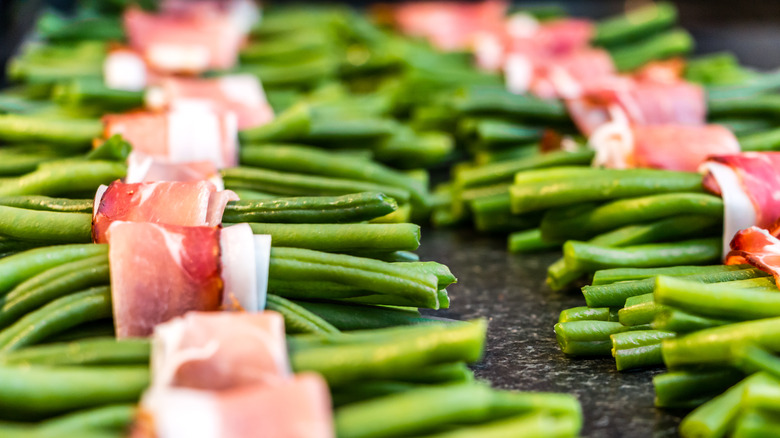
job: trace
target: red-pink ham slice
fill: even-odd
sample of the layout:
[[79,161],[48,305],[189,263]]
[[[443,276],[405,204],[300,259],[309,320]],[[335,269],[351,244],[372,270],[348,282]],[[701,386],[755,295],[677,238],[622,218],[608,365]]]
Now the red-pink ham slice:
[[158,224],[194,227],[200,226],[215,227],[221,224],[223,212],[228,202],[239,198],[231,191],[217,191],[214,185],[207,181],[187,182],[124,183],[116,180],[105,190],[96,206],[93,218],[93,240],[98,243],[106,243],[106,231],[114,221],[145,222]]
[[171,77],[160,80],[159,87],[151,89],[147,96],[147,105],[154,109],[162,109],[168,107],[171,103],[182,99],[206,101],[222,112],[230,111],[236,113],[238,120],[238,129],[242,130],[266,124],[274,118],[274,112],[267,100],[259,80],[254,75],[230,75],[212,79],[178,78]]
[[203,161],[210,161],[219,168],[235,166],[238,160],[237,131],[237,119],[234,113],[220,110],[202,102],[183,100],[178,101],[166,112],[137,112],[103,116],[104,132],[106,139],[118,133],[132,145],[134,151],[174,163],[181,163]]
[[594,165],[612,168],[650,168],[680,171],[696,172],[704,161],[711,155],[737,154],[741,151],[739,144],[733,133],[723,126],[717,125],[690,126],[684,125],[635,125],[630,127],[624,122],[609,122],[596,130],[590,139],[590,146],[597,151]]
[[212,161],[199,161],[179,163],[175,163],[138,152],[131,152],[127,160],[128,168],[125,182],[132,183],[169,181],[188,182],[209,181],[219,190],[224,190],[224,183],[218,169]]
[[311,373],[302,373],[293,378],[271,386],[259,385],[250,385],[235,389],[218,392],[183,389],[170,389],[147,392],[141,401],[141,414],[131,433],[132,438],[170,438],[187,437],[210,438],[251,438],[261,436],[265,438],[334,438],[331,402],[327,385],[321,376]]
[[287,379],[291,375],[286,346],[283,316],[275,312],[267,311],[260,313],[230,312],[191,312],[157,326],[154,332],[151,364],[153,376],[152,387],[179,387],[209,390],[225,390],[247,385],[259,384],[274,385],[281,379]]
[[197,74],[210,69],[229,69],[236,64],[239,50],[244,40],[245,30],[236,25],[228,14],[219,14],[198,9],[190,13],[181,13],[152,14],[135,7],[127,9],[123,17],[124,26],[131,47],[141,53],[151,68],[163,73]]
[[219,227],[187,227],[146,223],[116,221],[107,229],[106,236],[109,246],[109,259],[115,329],[118,338],[139,337],[149,336],[156,325],[191,311],[218,311],[222,303],[223,282],[220,275]]
[[746,229],[739,231],[734,237],[730,244],[731,251],[727,255],[724,263],[728,265],[741,264],[750,264],[772,275],[780,288],[780,240],[771,234],[765,229],[753,226]]

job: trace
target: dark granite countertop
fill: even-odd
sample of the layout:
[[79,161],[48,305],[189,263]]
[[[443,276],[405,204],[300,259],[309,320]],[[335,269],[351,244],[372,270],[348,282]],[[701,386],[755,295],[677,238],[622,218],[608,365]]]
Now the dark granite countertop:
[[524,390],[564,392],[576,395],[582,403],[584,418],[583,435],[593,437],[676,437],[676,428],[682,416],[654,409],[652,378],[662,368],[632,372],[617,373],[613,358],[595,359],[569,359],[561,353],[556,342],[553,327],[561,310],[585,304],[578,290],[566,292],[552,292],[544,283],[547,266],[558,257],[557,253],[534,255],[509,254],[505,249],[506,239],[502,236],[481,236],[469,230],[448,230],[424,229],[420,255],[423,260],[434,260],[448,265],[460,282],[450,288],[451,309],[435,312],[437,316],[465,319],[484,317],[489,319],[488,345],[484,359],[475,368],[477,377],[489,380],[495,387]]

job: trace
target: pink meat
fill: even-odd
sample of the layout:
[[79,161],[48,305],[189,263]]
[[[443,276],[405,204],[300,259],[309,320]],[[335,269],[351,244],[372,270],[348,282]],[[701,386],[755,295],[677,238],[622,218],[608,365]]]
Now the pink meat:
[[127,184],[120,181],[114,181],[103,194],[93,219],[93,240],[98,243],[106,243],[106,232],[112,223],[116,221],[143,222],[158,224],[192,227],[202,226],[215,227],[220,225],[225,207],[229,201],[238,199],[234,192],[228,191],[217,191],[213,184],[207,181],[191,182],[160,182]]
[[[154,385],[160,385],[209,390],[223,390],[256,384],[274,385],[290,376],[283,317],[276,312],[267,311],[260,313],[228,312],[192,312],[161,325],[155,330],[152,363],[155,379]],[[158,382],[159,377],[167,380]]]
[[665,169],[670,170],[696,172],[701,164],[710,156],[715,155],[738,154],[740,150],[739,143],[731,131],[721,125],[688,126],[683,125],[650,125],[633,127],[634,139],[634,159],[636,167]]
[[729,265],[740,264],[750,264],[772,275],[780,288],[780,240],[762,228],[754,226],[738,232],[730,243],[731,250],[726,257],[725,264]]
[[220,308],[223,284],[220,273],[219,227],[187,227],[146,223],[116,221],[107,229],[106,236],[109,246],[109,257],[114,319],[117,338],[149,336],[156,325],[191,311],[214,311]]
[[137,111],[123,114],[110,114],[103,117],[104,131],[104,137],[109,138],[118,133],[133,146],[133,150],[149,155],[158,156],[167,156],[169,152],[168,147],[169,139],[167,116],[163,113],[158,113]]

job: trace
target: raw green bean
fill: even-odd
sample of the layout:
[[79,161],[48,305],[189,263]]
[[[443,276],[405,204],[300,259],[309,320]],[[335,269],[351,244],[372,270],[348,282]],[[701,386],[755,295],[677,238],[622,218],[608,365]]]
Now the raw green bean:
[[[735,287],[729,283],[715,284],[706,284],[670,277],[659,276],[656,280],[654,292],[656,302],[707,317],[724,319],[745,320],[776,317],[780,316],[780,294],[775,286],[756,289]],[[756,280],[746,280],[752,284]],[[760,281],[765,279],[756,279]]]
[[85,106],[95,108],[102,112],[119,111],[126,111],[135,108],[144,108],[144,91],[132,91],[109,88],[102,79],[90,78],[81,78],[58,84],[54,87],[52,93],[52,99],[61,105],[74,107]]
[[0,205],[23,209],[58,212],[77,213],[92,213],[94,200],[90,199],[80,199],[54,198],[43,196],[8,196],[0,198]]
[[581,420],[567,416],[553,415],[544,411],[539,412],[533,412],[525,415],[515,416],[478,425],[462,426],[451,430],[424,436],[424,438],[468,438],[477,436],[483,438],[501,438],[511,436],[521,436],[527,438],[540,438],[552,436],[561,437],[577,437],[582,426]]
[[[418,303],[410,299],[398,296],[377,295],[368,295],[362,294],[362,295],[350,297],[340,298],[337,300],[358,304],[393,306],[408,307],[419,307]],[[437,291],[438,309],[448,309],[450,304],[449,297],[447,291],[442,289]]]
[[[688,193],[672,193],[620,200],[596,207],[587,204],[550,210],[545,214],[540,227],[544,238],[551,241],[580,240],[587,239],[604,232],[628,225],[656,220],[679,215],[696,215],[705,220],[700,228],[711,228],[722,223],[723,213],[723,202],[720,197],[708,194]],[[713,217],[708,222],[705,217]]]
[[507,161],[503,161],[492,164],[464,170],[455,174],[455,183],[462,188],[482,186],[503,182],[511,182],[515,174],[522,171],[560,166],[587,165],[592,161],[594,154],[592,150],[585,149],[573,152],[560,151]]
[[130,404],[114,404],[75,412],[41,422],[38,426],[36,431],[41,438],[65,436],[71,434],[79,434],[85,430],[114,431],[123,432],[133,421],[137,413],[137,406]]
[[321,251],[340,252],[363,251],[371,250],[382,251],[412,251],[418,249],[420,242],[420,226],[413,224],[287,224],[251,223],[250,225],[254,234],[271,234],[274,245],[286,247],[304,248]]
[[642,267],[658,267],[682,264],[702,264],[716,262],[721,257],[721,238],[694,239],[680,242],[668,243],[647,244],[618,248],[612,248],[594,245],[583,242],[571,241],[566,242],[563,247],[566,263],[584,270],[593,272],[600,269],[631,266]]
[[509,146],[537,141],[542,137],[543,129],[524,125],[500,119],[486,118],[488,119],[465,119],[460,122],[459,130],[466,143],[471,150],[483,150],[500,149]]
[[227,188],[234,188],[256,190],[283,195],[293,196],[308,195],[342,195],[370,191],[383,193],[395,199],[400,203],[409,202],[410,196],[408,191],[400,188],[361,181],[314,176],[285,172],[280,172],[262,169],[241,167],[224,169],[221,171]]
[[[750,118],[746,119],[740,118],[728,118],[724,119],[711,120],[711,123],[723,126],[730,130],[738,139],[742,151],[771,150],[778,134],[774,124],[768,119],[764,118]],[[772,135],[762,136],[761,134],[767,132]],[[755,141],[750,138],[756,136]]]
[[0,355],[0,363],[7,365],[46,366],[84,366],[107,365],[143,365],[149,363],[150,353],[150,341],[146,339],[134,339],[118,340],[114,338],[102,338],[98,337],[75,342],[48,344],[28,347]]
[[340,331],[327,321],[303,307],[297,304],[276,295],[268,294],[266,306],[269,310],[273,310],[281,313],[285,321],[285,328],[286,332],[291,334],[304,333],[336,333]]
[[780,436],[780,422],[776,418],[776,413],[758,409],[751,409],[743,408],[736,420],[733,427],[733,436],[736,438],[756,438]]
[[665,341],[663,348],[664,361],[668,367],[697,364],[713,365],[730,363],[732,344],[751,342],[774,352],[780,351],[780,318],[765,319],[738,323],[702,330],[674,339]]
[[73,367],[52,368],[40,367],[0,366],[0,381],[4,382],[0,391],[0,407],[4,414],[36,418],[52,415],[77,409],[95,407],[114,403],[137,402],[141,394],[149,385],[149,371],[147,366],[131,366],[91,367],[87,368]]
[[376,252],[374,251],[351,251],[346,253],[353,256],[370,258],[387,262],[416,262],[420,260],[419,254],[409,251]]
[[691,35],[686,31],[682,29],[674,29],[650,37],[641,41],[616,48],[611,51],[612,59],[617,69],[622,72],[632,71],[654,60],[664,59],[676,56],[686,55],[691,52],[694,48],[695,43]]
[[[777,416],[780,399],[780,383],[776,374],[767,373],[760,373],[766,375],[766,378],[748,384],[743,393],[741,402],[743,409],[760,409]],[[772,357],[776,360],[778,358]]]
[[677,10],[673,4],[665,2],[659,2],[640,7],[632,11],[602,20],[597,23],[595,34],[591,42],[596,45],[611,46],[617,45],[658,32],[673,25],[677,19]]
[[96,161],[71,160],[42,165],[35,171],[19,177],[9,179],[0,183],[0,196],[31,195],[39,195],[54,196],[71,193],[79,193],[89,191],[95,191],[100,184],[108,184],[125,176],[126,172],[126,166],[120,163],[105,161]]
[[438,320],[420,315],[418,311],[387,307],[352,304],[320,302],[300,301],[296,304],[319,316],[340,330],[348,330],[375,329],[403,325],[408,325],[433,322]]
[[770,95],[760,95],[737,99],[708,99],[707,105],[708,117],[718,117],[737,116],[741,117],[750,116],[765,116],[774,117],[780,114],[780,96],[768,94]]
[[0,294],[4,294],[24,280],[51,268],[67,262],[75,261],[99,255],[107,256],[108,250],[107,245],[85,244],[75,244],[41,248],[34,249],[5,258],[0,261]]
[[653,379],[656,395],[655,403],[657,407],[672,407],[688,400],[700,400],[704,398],[709,398],[724,391],[745,377],[742,373],[732,369],[723,369],[719,370],[691,371],[687,370],[670,372],[656,375]]
[[[567,415],[579,419],[579,403],[570,395],[554,394],[517,393],[513,392],[495,391],[484,385],[469,383],[418,389],[340,408],[335,415],[335,423],[338,436],[352,438],[406,436],[414,435],[446,425],[464,422],[471,423],[479,423],[509,415],[537,411],[547,411],[552,414]],[[390,422],[380,420],[389,417],[396,419]],[[580,428],[575,425],[574,432]]]
[[[397,375],[413,373],[421,367],[452,362],[474,362],[481,357],[484,346],[486,323],[483,319],[472,322],[459,324],[416,326],[370,331],[364,336],[368,345],[348,344],[330,346],[326,345],[302,349],[291,344],[291,362],[293,369],[300,372],[305,370],[320,372],[331,386],[338,386],[352,382],[370,379],[392,379]],[[342,335],[352,337],[357,335]]]
[[[769,275],[762,271],[755,269],[750,265],[713,265],[711,266],[679,266],[655,268],[616,268],[597,271],[594,275],[592,285],[601,285],[619,282],[639,280],[655,277],[660,275],[671,276],[714,274],[731,271],[737,271],[749,269],[753,269],[757,277]],[[722,281],[732,281],[730,280],[719,280]]]
[[656,315],[651,325],[655,329],[675,332],[679,334],[683,334],[710,328],[734,323],[736,321],[730,320],[715,319],[703,317],[676,309],[670,308],[662,308]]
[[101,136],[103,129],[102,123],[98,120],[80,119],[68,119],[44,117],[35,115],[0,114],[0,140],[7,142],[37,142],[59,144],[70,149],[79,150],[86,150],[92,144],[92,140]]
[[395,200],[379,192],[364,192],[339,196],[328,196],[285,198],[235,201],[228,203],[223,215],[223,221],[231,223],[248,222],[293,223],[329,223],[358,222],[369,220],[389,214],[396,210],[398,206]]
[[701,175],[693,173],[648,169],[617,170],[609,169],[592,169],[584,170],[580,168],[559,167],[557,168],[527,171],[518,173],[514,184],[510,189],[512,212],[516,214],[591,201],[603,201],[620,198],[626,198],[677,192],[702,192]]
[[[623,281],[582,287],[582,291],[587,303],[591,307],[617,307],[624,306],[627,298],[653,292],[655,285],[655,277],[631,281]],[[666,268],[622,271],[626,274],[617,273],[616,277],[619,278],[624,275],[629,278],[632,276],[638,278],[648,275],[661,274],[673,275],[678,272],[687,280],[699,281],[705,283],[731,282],[739,280],[765,277],[766,275],[763,271],[750,267],[746,269],[715,269],[711,267],[704,267],[700,270],[693,270],[688,267],[677,269],[660,270]],[[702,272],[697,275],[693,272]]]
[[558,343],[563,353],[572,356],[586,356],[609,355],[612,347],[612,343],[610,339],[610,335],[630,330],[630,327],[624,326],[618,322],[601,321],[591,320],[580,320],[557,323],[554,327]]
[[35,311],[28,314],[9,327],[0,332],[0,352],[9,352],[40,341],[47,337],[86,322],[111,317],[112,313],[110,287],[102,286],[89,289],[57,299]]
[[10,292],[4,297],[0,299],[0,329],[8,326],[27,313],[54,300],[75,292],[83,290],[90,287],[106,285],[110,284],[109,265],[102,255],[102,262],[92,258],[70,263],[53,268],[33,278],[48,277],[52,281],[42,282],[30,288],[32,282],[28,281],[21,284]]
[[308,132],[311,124],[311,109],[308,105],[302,104],[297,104],[278,115],[274,120],[267,124],[240,131],[239,136],[242,143],[260,143],[286,141],[295,139],[299,136],[301,132]]
[[616,368],[618,371],[655,366],[663,366],[661,343],[646,345],[636,347],[613,350],[613,356],[615,359]]
[[508,239],[508,251],[511,253],[530,253],[554,249],[560,247],[561,243],[560,241],[549,241],[543,238],[541,230],[538,228],[534,228],[529,230],[515,232],[511,234]]
[[733,365],[747,374],[750,374],[761,371],[766,373],[776,379],[780,379],[780,358],[763,348],[750,344],[737,344],[732,347],[732,352]]
[[455,108],[459,113],[474,114],[493,114],[528,119],[565,122],[568,118],[565,106],[557,100],[545,100],[529,96],[512,94],[502,86],[473,86],[464,91],[463,95],[456,97]]
[[623,332],[611,335],[613,351],[630,348],[652,345],[660,345],[662,340],[675,337],[675,333],[656,330],[639,330],[633,331]]
[[743,392],[746,387],[754,382],[769,379],[766,375],[759,373],[751,376],[738,383],[719,396],[699,407],[681,421],[679,431],[682,437],[719,437],[724,436],[738,415]]
[[41,344],[46,344],[68,342],[81,341],[101,337],[106,337],[115,338],[114,322],[112,318],[107,318],[101,320],[93,321],[81,324],[73,328],[46,338]]
[[766,129],[753,134],[741,136],[739,140],[742,151],[772,151],[780,149],[780,129],[774,128],[776,129]]
[[540,153],[538,144],[532,144],[528,145],[522,145],[510,148],[506,148],[498,151],[478,151],[472,155],[475,166],[485,166],[490,164],[536,156]]
[[92,223],[92,215],[87,213],[52,212],[11,207],[0,205],[0,235],[15,239],[35,241],[45,244],[68,243],[86,243],[91,241]]
[[644,324],[648,324],[652,322],[656,314],[661,310],[662,306],[655,302],[653,293],[643,295],[633,296],[626,299],[625,307],[619,310],[619,323],[629,326]]
[[707,92],[708,99],[719,99],[742,98],[770,92],[780,87],[780,71],[773,71],[766,73],[752,75],[750,79],[739,84],[734,85],[707,86]]
[[575,307],[561,311],[558,322],[576,321],[583,320],[609,321],[614,322],[618,322],[618,313],[617,309],[611,309],[607,307],[592,308],[590,307]]

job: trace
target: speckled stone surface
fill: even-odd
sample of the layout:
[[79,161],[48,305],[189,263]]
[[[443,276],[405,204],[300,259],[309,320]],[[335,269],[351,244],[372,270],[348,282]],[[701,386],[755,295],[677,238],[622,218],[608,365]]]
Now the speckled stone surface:
[[626,373],[616,372],[613,359],[569,359],[560,352],[556,342],[553,327],[562,309],[584,305],[584,300],[578,290],[556,293],[547,288],[544,282],[547,266],[559,256],[554,253],[538,255],[512,255],[505,250],[506,239],[502,236],[492,237],[480,236],[469,230],[446,230],[424,229],[420,254],[422,259],[438,261],[447,264],[459,279],[459,283],[450,288],[451,309],[437,312],[437,316],[464,319],[486,317],[490,320],[487,351],[483,361],[475,366],[476,376],[491,381],[496,387],[526,390],[566,392],[576,395],[582,403],[585,419],[583,435],[591,437],[674,437],[681,416],[654,409],[652,378],[660,369]]

